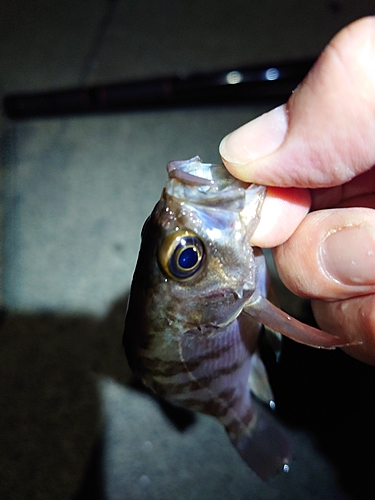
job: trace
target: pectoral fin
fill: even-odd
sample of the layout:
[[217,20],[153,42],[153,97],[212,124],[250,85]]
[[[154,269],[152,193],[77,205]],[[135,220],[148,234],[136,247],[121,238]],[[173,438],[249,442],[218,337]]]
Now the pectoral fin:
[[257,351],[251,356],[251,365],[248,383],[251,391],[258,399],[272,408],[275,406],[274,401],[274,396],[269,381],[265,366]]
[[243,311],[260,323],[288,337],[297,342],[318,348],[335,349],[333,348],[353,345],[344,341],[338,337],[303,323],[292,317],[274,305],[265,297],[258,295],[255,299],[251,299],[245,306]]

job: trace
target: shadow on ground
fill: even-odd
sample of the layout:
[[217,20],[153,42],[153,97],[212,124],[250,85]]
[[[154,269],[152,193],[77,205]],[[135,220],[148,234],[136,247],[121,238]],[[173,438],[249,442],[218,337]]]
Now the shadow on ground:
[[0,488],[12,498],[70,498],[80,485],[92,451],[100,440],[102,417],[97,382],[98,375],[108,375],[122,384],[127,384],[131,377],[121,345],[126,299],[120,299],[104,320],[94,319],[87,316],[68,316],[52,314],[4,314],[0,331],[0,448],[1,452],[0,469]]

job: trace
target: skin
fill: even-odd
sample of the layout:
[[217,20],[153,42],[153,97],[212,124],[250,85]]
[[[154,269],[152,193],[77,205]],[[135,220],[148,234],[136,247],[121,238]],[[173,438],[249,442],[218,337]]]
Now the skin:
[[231,173],[242,180],[269,186],[259,225],[251,240],[254,245],[274,248],[274,258],[281,278],[288,288],[299,296],[311,298],[314,313],[320,328],[358,344],[346,349],[349,354],[367,363],[375,364],[375,109],[375,17],[368,17],[352,23],[336,35],[326,48],[306,78],[291,96],[286,104],[252,121],[225,137],[219,146],[223,161]]

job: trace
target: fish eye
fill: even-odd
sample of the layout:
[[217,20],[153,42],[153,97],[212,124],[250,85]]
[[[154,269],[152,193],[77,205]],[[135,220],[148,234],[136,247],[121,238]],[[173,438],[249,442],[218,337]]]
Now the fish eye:
[[162,270],[166,275],[175,280],[180,281],[190,278],[195,275],[200,271],[205,260],[205,250],[203,242],[194,232],[187,230],[181,230],[174,233],[168,234],[161,244],[158,251],[158,261]]

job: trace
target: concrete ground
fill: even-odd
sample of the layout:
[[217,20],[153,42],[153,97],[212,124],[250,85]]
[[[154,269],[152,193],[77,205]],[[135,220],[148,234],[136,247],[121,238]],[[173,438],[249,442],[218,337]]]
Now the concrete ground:
[[[265,485],[249,470],[231,446],[222,428],[211,418],[168,409],[133,383],[121,346],[126,297],[137,255],[141,225],[157,200],[166,179],[165,164],[171,159],[185,159],[198,154],[206,161],[218,161],[218,143],[226,133],[268,109],[266,104],[201,107],[18,121],[1,116],[0,262],[1,266],[0,389],[0,499],[216,499],[372,499],[374,460],[374,370],[338,352],[322,352],[285,342],[282,360],[272,373],[280,418],[289,430],[296,457],[288,475],[280,475]],[[375,1],[327,0],[263,0],[222,2],[218,0],[83,0],[79,1],[3,0],[0,4],[0,97],[10,92],[42,90],[235,67],[266,62],[316,57],[332,36],[352,20],[375,12]],[[281,289],[281,303],[308,320],[308,311]]]

